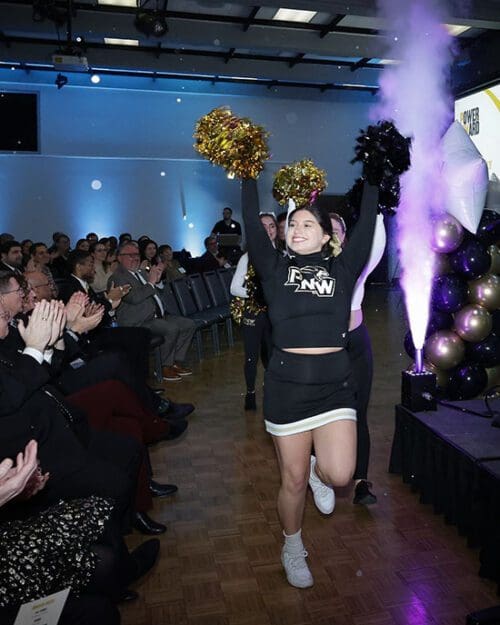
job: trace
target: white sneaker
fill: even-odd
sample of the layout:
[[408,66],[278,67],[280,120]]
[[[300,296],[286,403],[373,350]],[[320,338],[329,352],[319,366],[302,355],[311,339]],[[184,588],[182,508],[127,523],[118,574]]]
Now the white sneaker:
[[313,498],[316,506],[323,514],[330,514],[333,512],[335,505],[335,493],[333,488],[325,484],[320,480],[315,471],[316,457],[311,455],[309,485],[311,488],[313,494]]
[[305,549],[301,550],[297,554],[289,552],[285,547],[282,548],[281,560],[286,574],[287,580],[292,587],[303,588],[311,587],[314,583],[314,581],[305,559],[309,553]]

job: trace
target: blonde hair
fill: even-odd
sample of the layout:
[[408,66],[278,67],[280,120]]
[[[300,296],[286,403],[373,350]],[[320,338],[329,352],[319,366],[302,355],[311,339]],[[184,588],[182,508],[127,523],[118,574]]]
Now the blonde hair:
[[338,234],[333,233],[328,243],[328,247],[330,252],[330,256],[333,257],[337,257],[342,251],[342,246],[340,240],[337,235]]

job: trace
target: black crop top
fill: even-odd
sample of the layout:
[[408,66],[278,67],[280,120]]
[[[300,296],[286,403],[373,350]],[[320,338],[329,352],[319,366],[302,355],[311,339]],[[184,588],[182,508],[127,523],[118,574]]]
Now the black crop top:
[[250,260],[261,280],[273,329],[273,343],[280,348],[346,347],[352,294],[355,284],[369,257],[375,225],[378,200],[378,188],[365,183],[359,219],[350,236],[348,243],[339,256],[326,259],[319,253],[306,255],[284,256],[274,248],[259,218],[259,202],[256,181],[245,179],[242,183],[242,205],[248,251]]

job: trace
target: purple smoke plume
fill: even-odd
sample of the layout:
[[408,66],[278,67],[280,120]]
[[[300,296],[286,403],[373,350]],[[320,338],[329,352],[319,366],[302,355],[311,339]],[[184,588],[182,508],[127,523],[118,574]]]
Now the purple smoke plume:
[[391,119],[403,135],[412,137],[411,168],[401,179],[401,199],[397,214],[399,255],[402,269],[401,283],[405,294],[406,307],[414,343],[417,348],[423,346],[429,313],[434,261],[430,245],[432,234],[432,218],[443,211],[443,183],[441,175],[441,138],[452,118],[452,104],[448,86],[448,78],[452,55],[452,39],[444,25],[446,21],[442,3],[432,0],[378,0],[379,14],[386,22],[390,46],[387,57],[401,62],[385,68],[380,83],[380,101],[374,109],[372,116],[374,120]]

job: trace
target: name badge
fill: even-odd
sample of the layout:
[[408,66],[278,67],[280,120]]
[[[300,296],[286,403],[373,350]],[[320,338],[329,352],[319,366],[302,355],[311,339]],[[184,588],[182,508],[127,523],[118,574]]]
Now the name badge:
[[178,270],[181,273],[186,273],[186,271],[183,267],[179,267]]
[[61,591],[31,602],[26,603],[21,606],[17,615],[14,625],[57,625],[71,588],[68,588]]

